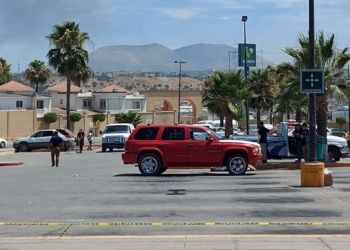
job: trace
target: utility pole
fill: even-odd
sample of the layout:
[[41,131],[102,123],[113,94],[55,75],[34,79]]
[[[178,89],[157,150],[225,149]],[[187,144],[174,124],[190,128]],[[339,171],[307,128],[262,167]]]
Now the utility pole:
[[235,53],[233,52],[228,52],[229,56],[229,72],[230,70],[230,64],[231,54]]
[[181,65],[186,63],[187,62],[183,61],[179,60],[181,61],[174,61],[174,63],[178,63],[179,65],[179,76],[178,93],[178,124],[180,124],[181,108]]
[[[248,19],[248,17],[246,16],[242,16],[242,21],[244,24],[244,70],[245,82],[247,85],[247,63],[246,46],[246,23]],[[246,134],[249,135],[249,100],[247,99],[245,104],[246,112]]]
[[263,64],[263,51],[261,48],[261,65],[262,71],[264,69]]

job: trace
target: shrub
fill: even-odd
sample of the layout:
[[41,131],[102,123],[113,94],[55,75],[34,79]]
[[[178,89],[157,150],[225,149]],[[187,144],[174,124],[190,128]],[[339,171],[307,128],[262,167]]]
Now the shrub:
[[344,116],[340,116],[336,117],[336,123],[342,127],[345,123],[346,125],[346,117]]
[[92,118],[93,120],[93,122],[95,122],[99,120],[101,122],[105,121],[105,114],[101,113],[96,113],[98,114],[94,114]]
[[49,124],[52,123],[56,122],[58,119],[58,117],[56,113],[52,112],[49,112],[45,114],[43,118],[45,122]]
[[115,120],[119,123],[130,123],[134,125],[135,128],[137,125],[142,123],[142,119],[140,115],[137,113],[132,111],[128,111],[128,113],[119,113],[115,115]]
[[75,122],[76,122],[80,121],[82,117],[81,118],[81,114],[77,113],[70,113],[70,121],[74,123]]

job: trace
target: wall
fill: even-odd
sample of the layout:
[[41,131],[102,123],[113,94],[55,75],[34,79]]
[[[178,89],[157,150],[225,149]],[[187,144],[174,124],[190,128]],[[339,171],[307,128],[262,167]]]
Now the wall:
[[37,109],[37,117],[43,117],[45,113],[51,112],[51,98],[47,98],[43,99],[37,99],[37,101],[44,101],[44,108],[42,109]]
[[[46,124],[42,118],[37,116],[36,110],[13,110],[9,111],[0,111],[0,137],[9,140],[21,137],[25,137],[30,135],[37,130],[41,129],[45,129],[66,128],[67,119],[65,115],[61,114],[58,116],[58,120],[54,123],[50,124]],[[175,123],[175,119],[176,115],[174,111],[168,111],[166,112],[150,112],[140,113],[142,120],[142,124],[146,124],[146,120],[150,120],[154,123]],[[74,134],[78,133],[79,129],[83,129],[85,131],[90,131],[90,122],[92,122],[92,114],[83,113],[80,121],[75,123],[71,125],[71,130]],[[100,128],[96,128],[96,132],[103,131],[108,123],[109,124],[116,123],[115,119],[115,115],[108,112],[106,116],[105,122],[101,122]]]
[[[66,97],[66,93],[61,93],[53,92],[52,95],[52,107],[55,108],[61,108],[65,109],[66,107],[66,102],[67,98]],[[70,104],[71,110],[74,110],[78,108],[76,103],[76,99],[77,93],[71,93],[70,98]],[[60,100],[62,99],[62,105],[60,101]],[[82,107],[81,105],[81,107],[80,110]]]
[[16,110],[16,101],[22,101],[23,103],[23,107],[19,109],[32,109],[32,97],[30,96],[25,96],[23,97],[4,97],[0,98],[0,110]]

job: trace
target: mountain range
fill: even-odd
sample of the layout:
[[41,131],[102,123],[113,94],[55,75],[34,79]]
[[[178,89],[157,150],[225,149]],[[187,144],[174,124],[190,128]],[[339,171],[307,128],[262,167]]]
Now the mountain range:
[[[105,46],[97,49],[93,52],[89,54],[89,66],[95,71],[137,71],[160,72],[177,72],[180,66],[173,61],[184,61],[187,63],[182,65],[182,70],[198,71],[207,70],[228,70],[230,65],[231,69],[237,68],[237,61],[238,56],[236,48],[223,44],[195,44],[172,50],[163,45],[155,43],[141,46],[129,45],[119,45]],[[261,67],[261,63],[258,59],[257,67]],[[267,62],[263,62],[265,67],[269,64]]]

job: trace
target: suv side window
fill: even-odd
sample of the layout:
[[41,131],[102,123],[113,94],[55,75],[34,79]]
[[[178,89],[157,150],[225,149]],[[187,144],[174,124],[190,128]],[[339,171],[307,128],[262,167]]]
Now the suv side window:
[[36,138],[40,137],[43,137],[44,136],[44,132],[42,131],[40,131],[31,136]]
[[138,131],[137,132],[134,137],[134,140],[154,140],[156,137],[158,133],[159,129],[158,127],[153,127],[151,128],[142,128]]
[[185,140],[185,129],[183,128],[165,128],[162,135],[162,140]]
[[203,130],[195,128],[191,128],[190,131],[190,140],[205,141],[207,140],[207,136],[209,136],[207,132]]
[[53,131],[43,131],[43,137],[49,137],[53,136]]

